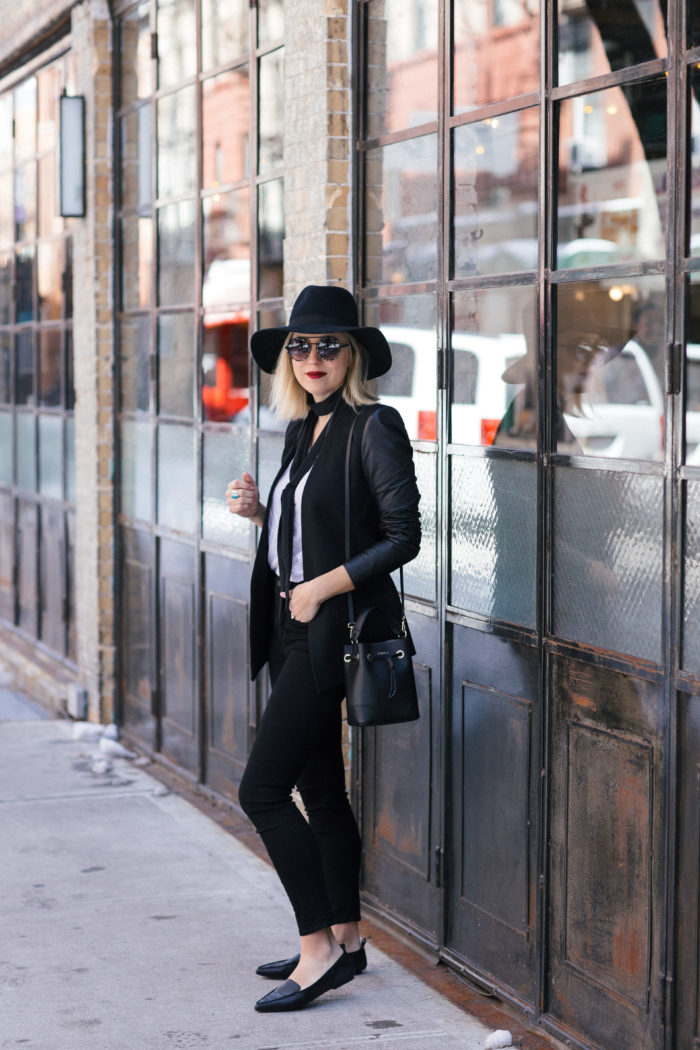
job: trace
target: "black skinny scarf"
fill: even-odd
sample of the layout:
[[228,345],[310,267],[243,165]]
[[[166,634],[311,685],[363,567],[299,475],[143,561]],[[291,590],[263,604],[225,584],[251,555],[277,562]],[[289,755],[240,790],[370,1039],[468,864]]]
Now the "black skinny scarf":
[[323,441],[332,422],[332,417],[318,438],[311,446],[313,431],[319,417],[334,413],[343,396],[340,388],[321,402],[310,402],[308,414],[300,430],[291,464],[289,480],[281,494],[281,507],[277,540],[277,549],[281,589],[286,595],[282,609],[282,616],[289,601],[289,591],[292,563],[295,493],[298,484],[311,468],[319,454]]

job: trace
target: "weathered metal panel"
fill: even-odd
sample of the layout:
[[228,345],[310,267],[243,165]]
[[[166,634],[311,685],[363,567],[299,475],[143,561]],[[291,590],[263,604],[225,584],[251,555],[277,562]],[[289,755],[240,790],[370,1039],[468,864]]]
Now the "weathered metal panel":
[[552,691],[551,856],[549,1011],[565,1024],[585,1033],[593,1045],[620,1050],[656,1050],[661,1044],[661,937],[663,926],[663,690],[658,684],[561,657],[553,659]]
[[248,741],[250,683],[248,649],[248,591],[249,575],[248,564],[207,554],[205,564],[206,594],[206,696],[207,730],[206,782],[215,790],[235,797],[248,753]]
[[160,639],[160,719],[161,749],[165,755],[195,775],[199,774],[199,709],[195,678],[195,650],[197,637],[195,613],[195,559],[193,548],[168,540],[160,540],[159,586],[160,604],[159,617]]
[[474,970],[509,988],[520,999],[535,1001],[535,929],[536,925],[539,762],[536,649],[453,625],[453,656],[450,772],[448,803],[447,898],[448,916],[446,945]]
[[150,534],[139,530],[124,528],[121,532],[122,553],[121,570],[121,586],[120,665],[122,721],[130,736],[138,738],[149,750],[156,748],[155,727],[153,708],[155,654],[154,649],[154,606],[153,597],[155,574],[155,542]]
[[680,715],[679,724],[679,860],[677,893],[678,937],[677,968],[677,1047],[700,1050],[700,696],[681,694],[679,698]]

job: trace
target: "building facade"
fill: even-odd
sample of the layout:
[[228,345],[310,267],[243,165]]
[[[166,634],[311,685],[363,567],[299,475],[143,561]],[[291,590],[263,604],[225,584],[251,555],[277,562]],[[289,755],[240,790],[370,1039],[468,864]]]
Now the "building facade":
[[[337,282],[356,292],[365,320],[385,330],[396,362],[377,392],[402,413],[412,442],[422,499],[423,547],[405,574],[423,716],[418,723],[353,736],[351,786],[363,834],[365,905],[456,969],[492,989],[573,1046],[625,1050],[700,1049],[700,283],[700,7],[695,0],[627,0],[612,7],[588,0],[88,0],[55,0],[5,12],[0,37],[0,653],[20,680],[59,706],[76,686],[85,690],[90,718],[118,721],[129,739],[233,802],[268,687],[248,681],[248,587],[256,530],[228,514],[223,495],[228,480],[248,468],[264,490],[276,471],[284,435],[268,406],[268,385],[248,358],[249,332],[282,319],[304,284]],[[60,162],[73,156],[73,179],[84,175],[85,214],[61,218]],[[83,139],[61,143],[60,96],[85,98]]]

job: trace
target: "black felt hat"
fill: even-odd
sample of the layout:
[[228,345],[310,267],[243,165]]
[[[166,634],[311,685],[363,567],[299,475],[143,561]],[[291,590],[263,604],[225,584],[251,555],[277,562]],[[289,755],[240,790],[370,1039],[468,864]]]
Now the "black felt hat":
[[312,334],[326,334],[346,332],[356,337],[366,351],[368,362],[367,379],[376,378],[386,373],[392,365],[391,353],[388,342],[380,330],[374,327],[363,327],[359,325],[357,304],[350,292],[339,286],[324,286],[310,285],[303,289],[294,303],[287,326],[263,329],[252,334],[251,341],[252,357],[263,371],[271,374],[275,369],[280,351],[288,334],[292,332]]

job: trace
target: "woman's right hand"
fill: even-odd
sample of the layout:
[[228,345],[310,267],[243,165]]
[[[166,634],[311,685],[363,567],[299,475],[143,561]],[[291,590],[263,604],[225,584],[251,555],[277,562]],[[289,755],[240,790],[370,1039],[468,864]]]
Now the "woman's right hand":
[[245,471],[241,479],[235,479],[228,484],[226,491],[226,500],[229,511],[242,517],[251,519],[256,517],[260,505],[258,488],[253,477]]

